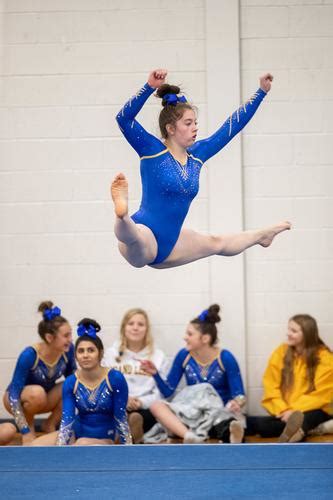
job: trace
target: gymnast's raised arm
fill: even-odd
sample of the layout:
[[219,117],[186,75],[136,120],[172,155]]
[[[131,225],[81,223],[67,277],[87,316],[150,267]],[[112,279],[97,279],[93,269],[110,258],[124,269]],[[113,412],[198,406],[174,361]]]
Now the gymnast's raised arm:
[[246,125],[251,119],[257,110],[265,96],[270,90],[273,77],[270,73],[268,73],[260,77],[260,86],[253,96],[246,102],[242,105],[234,112],[230,116],[216,132],[208,138],[198,141],[190,148],[190,152],[195,156],[199,158],[204,162],[206,161],[217,153],[235,137]]
[[135,118],[151,94],[164,83],[168,71],[162,69],[158,69],[153,71],[149,74],[148,81],[136,94],[129,99],[129,100],[119,112],[116,117],[117,122],[122,133],[130,144],[140,156],[150,155],[155,154],[165,149],[164,144],[157,138],[145,130],[138,122]]

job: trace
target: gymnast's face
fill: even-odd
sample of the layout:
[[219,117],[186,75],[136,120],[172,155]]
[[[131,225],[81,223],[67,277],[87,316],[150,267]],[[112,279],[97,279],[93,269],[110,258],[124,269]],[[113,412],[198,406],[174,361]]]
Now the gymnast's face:
[[287,344],[292,347],[302,347],[304,344],[304,338],[302,330],[300,326],[295,321],[291,320],[290,320],[288,324],[287,339]]
[[69,350],[72,340],[72,331],[70,326],[67,322],[62,324],[57,330],[56,334],[47,333],[45,337],[47,342],[50,347],[56,351],[61,352],[66,352]]
[[102,355],[97,348],[94,343],[89,341],[84,340],[80,342],[76,350],[75,354],[77,361],[81,368],[87,370],[91,370],[95,368],[100,364],[100,360]]
[[140,345],[144,348],[145,339],[147,331],[147,323],[143,314],[137,313],[130,317],[130,318],[126,324],[124,332],[126,340],[127,340],[129,349],[131,349],[131,345],[136,345],[134,346]]
[[207,344],[207,335],[203,335],[195,326],[195,324],[189,323],[184,337],[187,349],[193,351],[199,350]]
[[166,126],[168,134],[168,137],[172,138],[172,140],[185,149],[192,145],[195,142],[198,130],[198,126],[197,119],[196,115],[194,111],[190,109],[186,109],[180,119],[176,121],[175,125],[170,125],[170,124]]

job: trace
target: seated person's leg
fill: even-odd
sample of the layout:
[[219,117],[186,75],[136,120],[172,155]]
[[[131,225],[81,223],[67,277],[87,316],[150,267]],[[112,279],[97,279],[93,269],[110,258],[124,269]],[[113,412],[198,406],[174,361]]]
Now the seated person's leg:
[[247,426],[246,435],[253,435],[258,434],[262,437],[266,438],[273,437],[279,437],[283,431],[285,423],[278,418],[271,416],[259,416],[255,417],[247,417]]
[[[314,429],[321,424],[322,424],[327,421],[331,420],[331,416],[325,412],[321,410],[311,410],[313,411],[304,412],[304,421],[302,427],[303,430],[306,436],[311,430],[313,430]],[[333,431],[333,424],[332,426],[332,433]]]
[[13,439],[17,431],[15,425],[9,422],[7,422],[0,425],[0,446],[9,444]]

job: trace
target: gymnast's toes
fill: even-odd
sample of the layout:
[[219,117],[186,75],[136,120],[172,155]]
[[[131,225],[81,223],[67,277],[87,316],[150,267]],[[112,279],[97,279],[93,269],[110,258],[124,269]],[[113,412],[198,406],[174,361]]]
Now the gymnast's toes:
[[128,214],[128,183],[126,178],[123,173],[119,173],[112,182],[111,187],[111,196],[114,203],[116,215],[121,218]]

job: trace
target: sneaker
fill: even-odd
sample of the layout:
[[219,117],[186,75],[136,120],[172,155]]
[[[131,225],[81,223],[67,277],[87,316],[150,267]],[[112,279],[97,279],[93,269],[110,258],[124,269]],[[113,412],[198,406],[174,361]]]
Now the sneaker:
[[132,434],[133,442],[135,444],[142,442],[143,434],[144,434],[143,425],[143,419],[142,415],[137,412],[131,412],[128,416],[128,422],[131,434]]
[[304,416],[302,412],[298,411],[294,411],[290,416],[285,426],[283,431],[278,440],[278,442],[283,443],[290,442],[292,437],[300,430],[303,424],[304,418]]
[[187,444],[196,444],[204,442],[206,440],[202,437],[198,436],[191,431],[189,429],[185,434],[183,440],[184,443]]
[[229,426],[230,438],[230,443],[233,444],[238,444],[242,443],[244,435],[244,430],[243,426],[240,421],[235,420],[231,421],[231,422]]
[[290,443],[294,443],[299,442],[303,440],[305,436],[304,430],[300,428],[296,433],[292,435],[288,442]]
[[332,434],[333,434],[333,419],[331,419],[320,424],[309,432],[309,434],[315,435]]

